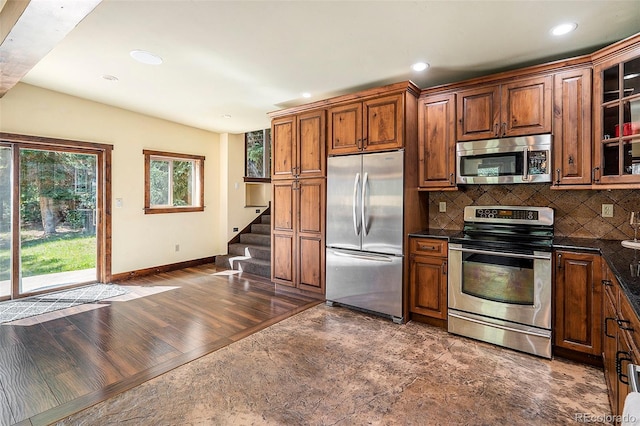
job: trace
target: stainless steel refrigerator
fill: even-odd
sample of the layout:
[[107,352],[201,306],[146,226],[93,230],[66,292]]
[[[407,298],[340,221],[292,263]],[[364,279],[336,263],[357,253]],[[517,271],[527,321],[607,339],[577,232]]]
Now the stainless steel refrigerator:
[[330,157],[327,164],[326,269],[326,298],[329,304],[338,303],[389,316],[396,322],[403,322],[402,296],[403,234],[403,197],[404,151],[389,152]]

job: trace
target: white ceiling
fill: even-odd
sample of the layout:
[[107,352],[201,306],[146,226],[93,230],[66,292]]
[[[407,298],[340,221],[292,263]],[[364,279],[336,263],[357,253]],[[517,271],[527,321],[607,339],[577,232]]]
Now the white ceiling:
[[[640,0],[572,1],[279,1],[103,0],[79,25],[21,80],[26,83],[216,132],[240,133],[270,126],[267,112],[362,89],[409,79],[423,88],[524,65],[572,56],[630,36],[640,30]],[[133,49],[148,50],[162,57],[165,63],[158,66],[138,64],[128,54]],[[562,37],[554,37],[549,34],[550,27],[565,21],[578,22],[577,31]],[[432,66],[421,74],[410,70],[410,64],[425,60]],[[118,76],[118,83],[102,79],[105,74]],[[311,99],[301,98],[302,91],[312,93]]]

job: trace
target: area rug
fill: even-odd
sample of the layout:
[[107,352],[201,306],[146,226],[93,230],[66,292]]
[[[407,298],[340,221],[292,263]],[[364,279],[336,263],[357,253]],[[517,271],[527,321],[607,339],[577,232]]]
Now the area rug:
[[128,292],[125,288],[114,284],[94,284],[83,287],[31,297],[15,301],[9,301],[0,303],[0,324],[59,310],[83,304],[90,303],[122,295]]

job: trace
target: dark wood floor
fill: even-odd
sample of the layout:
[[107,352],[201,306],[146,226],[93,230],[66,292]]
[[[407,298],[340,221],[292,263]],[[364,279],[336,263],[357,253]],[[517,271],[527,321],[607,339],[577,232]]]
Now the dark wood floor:
[[319,303],[315,299],[275,291],[274,287],[268,280],[246,274],[216,275],[216,267],[212,264],[125,281],[120,285],[135,286],[129,297],[171,287],[175,288],[124,301],[107,302],[100,308],[88,310],[86,306],[70,311],[59,311],[58,317],[46,321],[31,319],[32,324],[0,325],[0,424],[20,423],[26,425],[48,424],[140,384],[150,379],[240,339],[252,333]]

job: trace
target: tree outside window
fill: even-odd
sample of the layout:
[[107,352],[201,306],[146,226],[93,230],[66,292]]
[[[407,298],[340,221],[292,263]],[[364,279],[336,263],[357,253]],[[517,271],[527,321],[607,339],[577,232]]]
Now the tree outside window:
[[271,139],[271,129],[264,129],[245,133],[245,182],[258,182],[270,180],[270,167],[271,157],[270,153]]
[[145,213],[161,213],[199,211],[204,211],[203,200],[204,196],[203,183],[204,157],[185,154],[179,154],[144,150],[145,162]]

